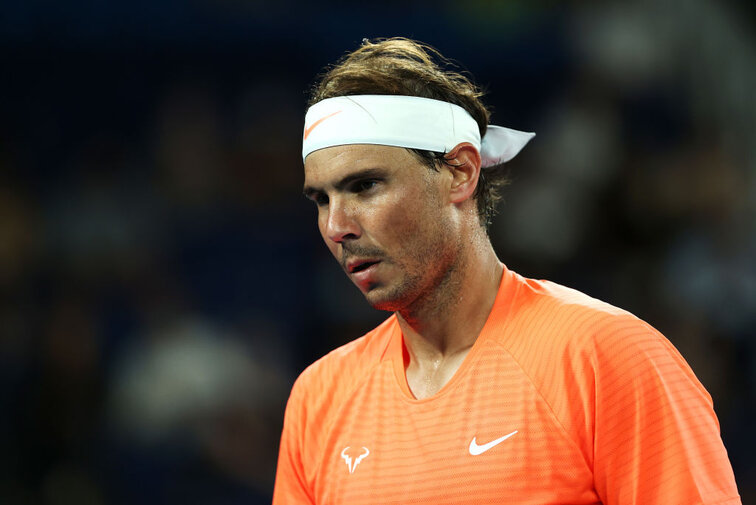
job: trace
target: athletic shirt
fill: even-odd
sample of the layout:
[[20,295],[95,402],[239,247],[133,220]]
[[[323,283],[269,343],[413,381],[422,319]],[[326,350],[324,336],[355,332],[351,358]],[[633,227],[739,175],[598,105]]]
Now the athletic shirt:
[[286,410],[273,499],[273,504],[467,504],[502,503],[524,505],[636,504],[649,505],[740,504],[740,500],[709,395],[672,344],[649,325],[629,313],[552,282],[528,280],[505,268],[494,306],[478,338],[454,376],[433,397],[415,400],[406,381],[403,337],[395,314],[368,334],[333,351],[306,369],[294,384]]

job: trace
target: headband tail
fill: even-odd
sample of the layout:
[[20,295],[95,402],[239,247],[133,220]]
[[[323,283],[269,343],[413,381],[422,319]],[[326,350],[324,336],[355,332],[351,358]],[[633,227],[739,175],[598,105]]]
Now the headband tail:
[[497,165],[508,161],[515,157],[521,150],[535,135],[535,133],[520,131],[504,127],[493,125],[489,125],[482,141],[481,149],[482,167],[484,168]]

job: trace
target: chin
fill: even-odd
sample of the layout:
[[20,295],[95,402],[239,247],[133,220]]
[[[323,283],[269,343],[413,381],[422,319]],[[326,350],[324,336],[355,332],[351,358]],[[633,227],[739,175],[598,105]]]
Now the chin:
[[383,300],[375,302],[368,300],[370,304],[374,309],[383,311],[394,312],[399,311],[402,305],[393,301],[383,301]]
[[395,300],[380,296],[374,293],[369,292],[364,294],[365,298],[371,307],[377,310],[388,311],[393,311],[397,310],[398,305]]
[[408,298],[406,289],[398,288],[391,290],[386,287],[380,288],[376,287],[365,292],[364,295],[367,301],[374,309],[393,312],[398,311],[408,305],[407,300]]

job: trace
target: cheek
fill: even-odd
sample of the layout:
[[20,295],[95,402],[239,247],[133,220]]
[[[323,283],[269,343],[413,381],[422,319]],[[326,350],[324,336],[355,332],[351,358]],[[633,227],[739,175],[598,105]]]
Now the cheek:
[[421,193],[414,195],[407,195],[395,202],[390,202],[380,217],[387,239],[394,243],[399,244],[404,252],[408,252],[407,249],[414,248],[427,249],[421,245],[436,236],[440,214],[438,208],[429,200],[427,195]]

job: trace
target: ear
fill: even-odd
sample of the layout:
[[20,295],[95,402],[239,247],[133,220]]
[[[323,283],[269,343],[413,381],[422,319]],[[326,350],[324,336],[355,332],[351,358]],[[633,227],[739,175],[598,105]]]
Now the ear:
[[450,172],[452,176],[450,191],[450,200],[454,203],[461,203],[472,198],[479,179],[481,167],[481,158],[477,149],[471,143],[466,142],[456,145],[449,153],[444,156],[448,163],[444,165]]

